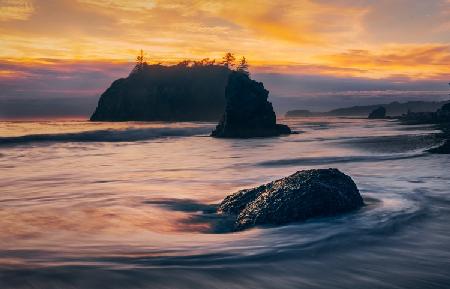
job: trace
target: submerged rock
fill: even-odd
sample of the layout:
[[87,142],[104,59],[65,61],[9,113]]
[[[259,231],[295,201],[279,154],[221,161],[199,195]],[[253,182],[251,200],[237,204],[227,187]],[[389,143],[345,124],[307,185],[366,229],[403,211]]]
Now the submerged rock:
[[252,189],[245,189],[226,197],[218,207],[218,213],[237,216],[234,225],[234,230],[242,230],[257,225],[279,225],[297,221],[302,221],[312,217],[329,216],[350,211],[359,208],[365,204],[353,180],[348,176],[336,169],[315,169],[299,171],[292,175]]
[[290,134],[291,130],[288,126],[276,123],[276,116],[271,103],[267,101],[269,92],[264,87],[262,83],[251,80],[247,74],[238,72],[232,72],[229,76],[227,85],[225,91],[226,104],[225,111],[221,120],[211,135],[214,137],[233,138],[265,137],[272,136],[277,136],[285,134]]
[[386,109],[384,107],[380,106],[371,112],[368,117],[370,119],[382,119],[386,118]]

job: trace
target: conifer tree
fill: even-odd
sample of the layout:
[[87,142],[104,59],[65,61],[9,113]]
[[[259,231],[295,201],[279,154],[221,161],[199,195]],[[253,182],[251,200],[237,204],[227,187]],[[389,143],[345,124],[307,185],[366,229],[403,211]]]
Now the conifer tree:
[[136,64],[131,73],[137,73],[143,70],[143,68],[146,63],[144,57],[144,53],[142,49],[141,48],[140,53],[136,58]]
[[243,73],[247,75],[249,75],[250,74],[248,69],[249,67],[248,63],[244,55],[240,60],[236,70],[239,72]]
[[223,58],[221,63],[228,68],[231,69],[235,66],[235,57],[232,53],[228,52],[228,54],[227,52]]

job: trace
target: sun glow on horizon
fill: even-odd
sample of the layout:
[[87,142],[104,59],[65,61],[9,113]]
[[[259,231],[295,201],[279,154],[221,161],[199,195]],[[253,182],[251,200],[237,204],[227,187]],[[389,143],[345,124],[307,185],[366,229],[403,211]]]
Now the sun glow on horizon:
[[[450,76],[450,2],[442,0],[424,1],[410,1],[406,7],[404,1],[361,1],[357,3],[350,1],[337,1],[333,2],[305,0],[274,3],[270,1],[238,1],[218,2],[205,0],[199,1],[138,1],[116,0],[110,1],[74,0],[16,0],[0,0],[0,26],[1,42],[0,61],[35,64],[46,59],[70,61],[91,61],[130,62],[139,49],[144,49],[151,61],[172,64],[185,59],[218,58],[228,51],[247,56],[254,69],[291,73],[302,73],[302,67],[318,74],[375,78],[404,77],[430,79],[444,79]],[[424,23],[433,22],[433,27],[427,30]]]

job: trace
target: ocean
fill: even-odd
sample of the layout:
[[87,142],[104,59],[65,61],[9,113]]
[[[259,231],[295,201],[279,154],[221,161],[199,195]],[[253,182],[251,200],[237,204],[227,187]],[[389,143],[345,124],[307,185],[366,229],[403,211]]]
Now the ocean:
[[[287,124],[299,133],[284,137],[245,139],[216,139],[208,136],[214,127],[214,123],[97,123],[80,121],[0,122],[0,288],[5,289],[182,288],[378,288],[406,289],[450,288],[450,156],[429,154],[425,150],[436,145],[435,130],[429,126],[403,126],[392,120],[330,118],[285,118],[278,122]],[[353,177],[367,205],[360,210],[334,217],[318,218],[277,227],[261,227],[239,232],[226,232],[221,218],[214,214],[214,208],[224,197],[241,189],[257,186],[304,169],[333,167]]]

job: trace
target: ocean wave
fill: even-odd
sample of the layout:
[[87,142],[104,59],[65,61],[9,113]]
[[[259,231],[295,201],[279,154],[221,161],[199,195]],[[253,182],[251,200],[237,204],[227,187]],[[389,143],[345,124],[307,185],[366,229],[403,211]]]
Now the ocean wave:
[[442,141],[441,137],[431,134],[416,134],[412,135],[381,136],[367,137],[363,137],[343,140],[342,144],[374,152],[383,153],[400,153],[410,151],[421,150],[425,150],[433,147],[434,146],[439,145]]
[[307,165],[316,165],[335,164],[340,163],[363,162],[376,162],[385,161],[406,159],[422,157],[427,154],[420,152],[418,153],[399,154],[393,155],[367,155],[355,156],[333,157],[305,157],[285,159],[272,160],[260,162],[255,165],[266,167],[286,166]]
[[[119,246],[116,251],[111,252],[112,247],[86,247],[76,253],[70,249],[59,253],[48,250],[0,250],[2,256],[10,258],[19,258],[33,256],[39,257],[46,256],[47,261],[55,265],[77,265],[90,266],[94,265],[104,268],[166,268],[173,267],[180,268],[230,266],[241,266],[245,264],[272,262],[276,260],[290,260],[294,255],[297,260],[312,255],[318,255],[331,250],[335,252],[347,248],[349,243],[357,241],[357,246],[361,247],[376,242],[381,242],[380,237],[390,236],[408,228],[412,231],[416,231],[413,225],[429,217],[428,203],[423,204],[424,199],[417,195],[405,197],[396,193],[383,195],[367,193],[364,195],[367,206],[353,212],[330,217],[315,218],[302,222],[295,222],[280,226],[264,226],[241,233],[232,233],[236,239],[215,237],[217,242],[194,249],[189,246],[180,246],[175,248],[141,247],[131,247],[126,250]],[[144,203],[168,206],[175,210],[190,212],[204,209],[209,210],[211,206],[197,203],[189,200],[161,199],[148,201]],[[33,268],[33,261],[23,265],[24,268]]]
[[183,137],[199,135],[204,135],[210,133],[211,129],[210,127],[195,127],[169,128],[138,128],[118,130],[116,129],[112,129],[89,131],[70,133],[48,134],[34,134],[21,136],[7,137],[0,137],[0,145],[17,145],[38,142],[130,142],[147,140],[168,137]]

